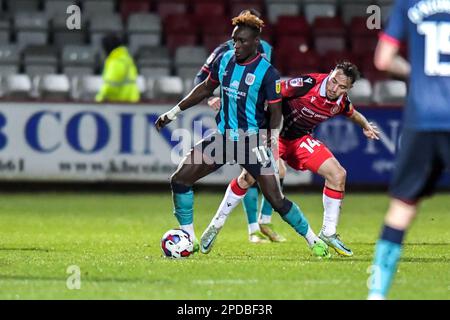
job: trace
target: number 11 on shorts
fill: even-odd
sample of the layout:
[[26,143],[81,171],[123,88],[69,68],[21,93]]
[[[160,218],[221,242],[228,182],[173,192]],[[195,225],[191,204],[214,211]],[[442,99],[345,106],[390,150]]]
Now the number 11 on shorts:
[[315,146],[319,146],[322,145],[318,141],[313,139],[307,138],[305,143],[305,141],[304,141],[300,143],[300,147],[302,148],[306,148],[310,153],[313,153],[314,152],[314,148]]

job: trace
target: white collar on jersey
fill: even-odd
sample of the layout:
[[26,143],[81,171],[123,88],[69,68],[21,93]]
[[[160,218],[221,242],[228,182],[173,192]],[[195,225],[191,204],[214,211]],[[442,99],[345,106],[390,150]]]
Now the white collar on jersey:
[[343,96],[342,94],[336,101],[331,101],[326,98],[326,85],[329,78],[329,76],[327,76],[322,82],[320,88],[320,95],[325,98],[327,103],[335,103],[339,105],[341,103]]

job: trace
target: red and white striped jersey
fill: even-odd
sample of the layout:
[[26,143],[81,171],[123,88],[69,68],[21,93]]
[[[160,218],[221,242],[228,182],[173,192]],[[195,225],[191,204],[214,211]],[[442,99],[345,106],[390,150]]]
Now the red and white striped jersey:
[[283,114],[283,127],[281,131],[281,137],[291,140],[296,139],[306,134],[310,134],[318,124],[336,115],[343,115],[349,117],[353,114],[354,108],[346,93],[333,101],[328,100],[326,96],[326,85],[328,78],[328,74],[311,74],[303,76],[283,81],[281,87]]

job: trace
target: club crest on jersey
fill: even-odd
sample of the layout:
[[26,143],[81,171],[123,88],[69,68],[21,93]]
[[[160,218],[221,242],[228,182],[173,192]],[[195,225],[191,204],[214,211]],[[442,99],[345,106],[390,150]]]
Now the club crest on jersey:
[[338,113],[340,109],[339,105],[336,105],[332,107],[330,111],[332,115],[333,114],[337,114]]
[[249,72],[246,76],[245,81],[246,84],[250,86],[255,82],[255,78],[256,78],[254,74],[250,73]]
[[277,94],[281,93],[281,80],[277,80],[276,83],[276,92]]
[[290,86],[295,87],[302,87],[303,85],[303,78],[294,78],[289,81]]

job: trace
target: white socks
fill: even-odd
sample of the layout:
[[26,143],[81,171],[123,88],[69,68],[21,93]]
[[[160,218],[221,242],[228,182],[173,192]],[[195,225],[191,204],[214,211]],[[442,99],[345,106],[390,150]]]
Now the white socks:
[[337,191],[324,187],[323,199],[324,213],[323,220],[322,233],[326,236],[330,236],[335,234],[339,218],[342,201],[344,196],[344,192]]
[[233,210],[239,203],[244,196],[245,196],[246,190],[239,187],[235,178],[229,185],[227,189],[224,197],[212,221],[216,228],[222,228],[225,222],[229,215]]
[[312,230],[310,227],[311,226],[308,226],[308,230],[305,236],[304,235],[306,242],[307,240],[308,244],[310,247],[313,246],[316,242],[321,241],[318,237]]
[[194,228],[193,224],[189,224],[187,225],[181,225],[180,228],[185,231],[188,232],[191,237],[191,240],[194,242],[196,240],[195,231],[194,233]]

